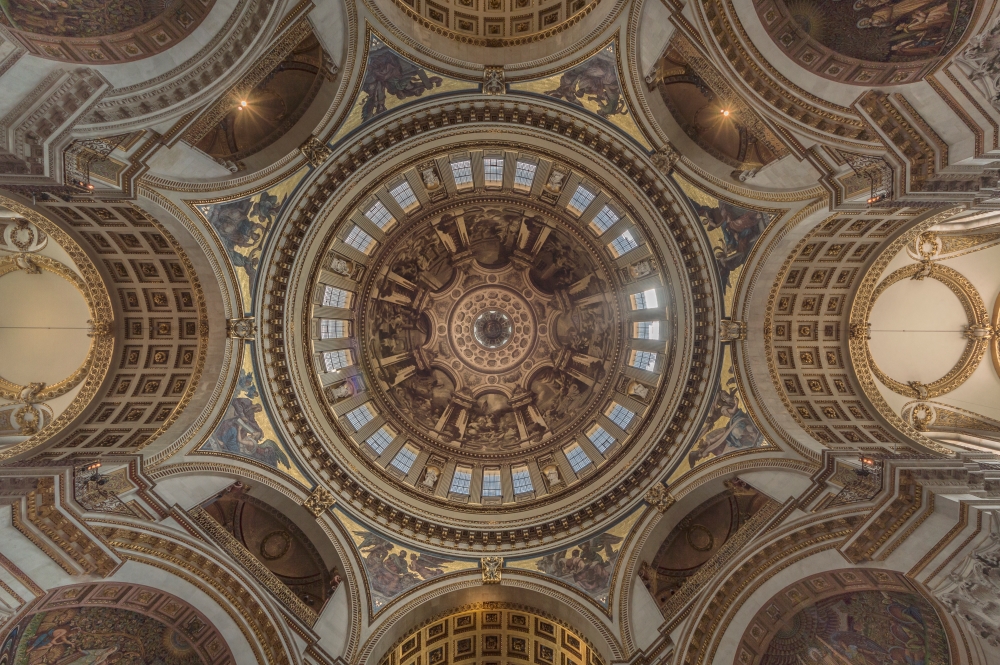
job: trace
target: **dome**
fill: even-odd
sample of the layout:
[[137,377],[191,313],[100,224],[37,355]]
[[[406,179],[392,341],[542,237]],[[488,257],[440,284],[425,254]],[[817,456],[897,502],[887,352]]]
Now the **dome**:
[[[300,408],[319,449],[376,498],[393,488],[392,508],[422,516],[424,534],[442,544],[458,544],[455,536],[440,536],[444,518],[475,528],[503,529],[497,537],[523,548],[539,538],[518,532],[526,510],[537,511],[528,524],[581,512],[581,504],[596,501],[626,473],[641,487],[648,482],[648,457],[671,450],[667,425],[684,421],[704,402],[682,399],[682,383],[703,370],[709,357],[692,368],[695,289],[677,265],[699,261],[695,251],[684,257],[647,197],[609,178],[618,169],[598,154],[571,161],[543,149],[544,141],[455,140],[447,129],[428,147],[425,141],[403,142],[391,167],[368,170],[346,198],[325,200],[311,216],[316,220],[286,279],[297,286],[287,299],[271,298],[291,318],[273,352],[287,353],[294,399],[284,403]],[[343,491],[343,478],[334,478],[331,491]],[[670,216],[675,224],[690,224],[683,214]]]

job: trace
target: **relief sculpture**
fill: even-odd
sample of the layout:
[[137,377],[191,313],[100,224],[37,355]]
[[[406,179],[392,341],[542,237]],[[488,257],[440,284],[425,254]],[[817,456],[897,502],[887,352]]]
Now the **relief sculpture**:
[[[367,352],[383,392],[400,417],[430,440],[473,450],[510,450],[550,440],[582,417],[595,397],[607,390],[609,366],[614,360],[620,324],[609,273],[601,266],[594,251],[540,213],[517,205],[491,204],[461,206],[434,215],[393,249],[374,278],[367,307]],[[483,336],[487,321],[496,326],[497,338],[485,342]]]

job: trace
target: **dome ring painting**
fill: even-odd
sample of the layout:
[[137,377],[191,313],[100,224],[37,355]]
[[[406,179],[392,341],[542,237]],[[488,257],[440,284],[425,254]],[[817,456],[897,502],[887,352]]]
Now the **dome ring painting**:
[[[370,390],[377,391],[396,416],[396,422],[428,443],[473,450],[519,453],[559,438],[572,423],[589,414],[609,390],[609,369],[619,364],[622,332],[622,305],[613,294],[611,272],[581,236],[550,216],[512,202],[473,202],[430,214],[399,235],[387,246],[363,291],[369,294],[359,326],[368,342],[361,354],[369,364]],[[479,316],[495,311],[498,343],[482,342]],[[570,356],[577,357],[577,364],[568,366]],[[560,353],[568,357],[560,366]]]
[[856,85],[897,84],[917,81],[927,75],[935,65],[960,43],[978,11],[976,0],[759,0],[755,4],[758,16],[772,40],[799,65],[822,77]]
[[193,32],[213,8],[216,0],[3,0],[0,4],[0,24],[14,32],[33,55],[49,59],[71,62],[106,64],[143,59],[171,48]]

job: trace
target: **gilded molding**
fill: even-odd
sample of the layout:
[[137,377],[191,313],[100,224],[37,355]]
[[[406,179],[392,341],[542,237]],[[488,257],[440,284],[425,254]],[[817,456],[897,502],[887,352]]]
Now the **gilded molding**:
[[18,386],[0,376],[0,397],[12,401],[27,404],[37,403],[53,399],[67,393],[84,379],[99,360],[98,354],[110,352],[108,348],[114,344],[112,331],[113,320],[101,318],[97,311],[97,304],[92,295],[94,289],[69,267],[56,260],[46,256],[37,254],[13,254],[0,257],[0,278],[7,274],[21,270],[34,274],[43,270],[53,273],[71,283],[85,300],[91,319],[92,331],[89,335],[92,339],[88,352],[80,366],[67,377],[52,385],[40,384],[31,384],[27,386]]
[[[942,210],[926,218],[884,246],[877,248],[879,253],[871,265],[869,265],[863,279],[857,290],[850,310],[849,323],[858,325],[863,330],[867,321],[870,303],[881,276],[894,257],[919,235],[936,224],[943,222],[962,210],[961,206]],[[887,422],[900,432],[926,448],[946,457],[954,457],[954,451],[925,437],[893,411],[882,396],[874,382],[874,376],[870,371],[866,371],[868,360],[868,346],[859,340],[849,340],[848,347],[855,375],[863,392],[872,405]]]
[[[454,104],[447,107],[439,115],[437,102],[432,102],[422,107],[427,113],[416,110],[409,116],[405,117],[399,130],[405,137],[434,129],[445,124],[490,121],[522,123],[562,132],[566,128],[579,127],[572,124],[564,125],[565,120],[553,119],[546,120],[541,108],[515,109],[512,113],[506,112],[493,102],[477,103],[473,108],[462,108]],[[322,192],[318,192],[299,207],[308,219],[320,213],[320,206],[324,204],[325,192],[337,188],[343,197],[344,190],[341,185],[353,172],[370,159],[386,150],[394,137],[385,136],[366,146],[364,151],[352,153],[352,163],[348,162],[339,165],[337,169],[327,174],[328,183]],[[427,515],[409,515],[399,512],[397,506],[393,506],[396,510],[391,525],[405,520],[411,525],[416,524],[423,534],[433,533],[439,527],[432,521],[427,519]],[[635,182],[643,192],[652,193],[650,184],[644,181],[650,171],[635,168],[618,158],[618,163]],[[570,139],[587,142],[600,151],[602,138],[583,131],[578,133],[574,128],[569,130]],[[507,541],[509,535],[514,537],[516,546],[524,547],[520,528],[509,533],[502,531],[494,531],[491,538],[502,538],[503,543]],[[311,462],[318,463],[325,454],[321,447],[307,442],[313,454],[308,456]],[[340,478],[340,484],[347,480],[338,469],[328,467],[322,471],[324,477]],[[670,211],[676,206],[664,202],[660,202],[661,214],[671,217]],[[617,498],[609,497],[601,501],[598,510],[605,512],[609,509],[609,500],[617,501]],[[287,290],[298,289],[298,276],[294,282],[280,287],[282,294]],[[299,229],[291,229],[296,234],[303,234],[307,227],[300,222],[290,225]],[[280,247],[295,247],[299,241],[291,240],[278,243]],[[282,350],[277,346],[264,352],[273,355]],[[558,522],[553,522],[556,533],[561,534],[563,530]],[[630,151],[626,160],[639,159]],[[297,410],[304,406],[297,403],[290,405]],[[282,371],[278,379],[284,381],[281,377],[288,375]],[[616,150],[615,146],[609,145],[607,149]],[[582,519],[584,515],[589,513],[580,510]],[[473,537],[487,534],[475,533]],[[376,509],[379,505],[372,505],[372,510]],[[296,217],[298,213],[292,212],[291,216]],[[380,154],[379,161],[385,160]],[[361,500],[366,501],[364,495]],[[570,519],[576,521],[575,516]]]
[[504,561],[503,557],[497,556],[485,556],[480,558],[480,566],[482,574],[482,580],[483,584],[497,584],[501,583],[502,577],[502,570]]
[[[873,308],[880,295],[892,285],[904,279],[919,279],[929,277],[946,285],[959,299],[967,316],[969,328],[978,327],[990,327],[989,316],[982,298],[971,282],[957,271],[940,263],[929,262],[910,264],[895,271],[884,279],[871,291],[859,291],[852,308],[860,315],[851,325],[867,326]],[[978,367],[990,343],[990,337],[968,336],[965,349],[956,364],[941,378],[926,385],[915,382],[905,384],[886,375],[873,359],[866,335],[850,336],[849,343],[852,359],[864,355],[866,363],[854,367],[859,374],[867,370],[874,374],[876,378],[890,389],[899,394],[920,399],[928,399],[942,395],[954,390],[967,380]]]
[[239,92],[251,89],[268,76],[275,68],[313,29],[307,19],[302,18],[290,28],[275,42],[270,45],[265,54],[255,60],[253,67],[242,75],[239,80],[224,93],[218,97],[217,101],[186,130],[182,139],[192,145],[196,144],[235,107],[239,100]]
[[[5,196],[0,195],[0,205],[26,219],[66,251],[79,273],[79,277],[86,289],[85,296],[94,322],[111,322],[114,318],[110,295],[96,267],[82,247],[57,225],[33,209]],[[27,439],[0,452],[0,462],[25,453],[45,443],[75,420],[90,404],[97,394],[110,368],[115,345],[114,338],[108,335],[98,335],[91,344],[92,356],[88,372],[84,376],[78,392],[66,409],[49,424]],[[32,256],[41,262],[42,257]]]
[[335,502],[335,497],[327,490],[321,486],[317,486],[302,504],[313,516],[318,518],[332,506]]
[[217,542],[220,546],[252,575],[290,611],[299,619],[311,628],[318,620],[318,615],[297,596],[236,539],[199,505],[188,512],[189,516]]
[[648,503],[661,514],[665,513],[670,507],[676,503],[676,499],[671,494],[665,484],[659,483],[651,487],[644,496],[645,501]]

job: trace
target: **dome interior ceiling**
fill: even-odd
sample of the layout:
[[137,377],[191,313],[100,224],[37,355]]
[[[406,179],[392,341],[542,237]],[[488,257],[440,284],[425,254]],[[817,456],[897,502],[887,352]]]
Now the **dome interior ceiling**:
[[1000,6],[979,0],[701,0],[323,0],[0,0],[0,664],[385,665],[729,665],[996,665],[1000,470],[1000,75]]

